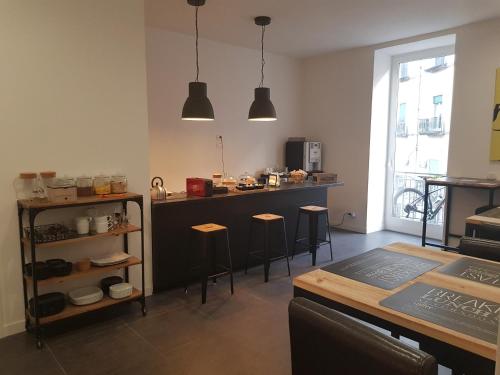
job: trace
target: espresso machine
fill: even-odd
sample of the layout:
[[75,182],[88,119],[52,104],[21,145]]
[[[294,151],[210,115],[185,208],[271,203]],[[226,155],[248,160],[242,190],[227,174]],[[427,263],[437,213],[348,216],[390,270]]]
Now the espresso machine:
[[301,169],[307,172],[322,172],[322,146],[321,142],[296,140],[289,140],[286,144],[286,154],[285,161],[289,171]]

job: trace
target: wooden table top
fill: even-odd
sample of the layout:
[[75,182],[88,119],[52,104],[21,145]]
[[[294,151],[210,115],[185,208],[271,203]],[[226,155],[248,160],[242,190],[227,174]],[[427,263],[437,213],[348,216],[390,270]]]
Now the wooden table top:
[[469,217],[466,218],[466,223],[469,224],[478,225],[485,224],[496,225],[500,225],[500,207],[496,207],[494,208],[477,215],[473,215]]
[[427,177],[425,182],[429,185],[450,186],[457,186],[475,188],[493,189],[500,188],[500,180],[481,179],[477,178],[459,177],[439,177],[435,178]]
[[442,262],[443,265],[412,280],[393,290],[386,290],[379,288],[319,269],[309,272],[294,278],[293,282],[294,286],[336,302],[417,332],[476,354],[494,361],[496,353],[496,345],[482,340],[379,305],[380,301],[417,282],[421,282],[457,291],[477,297],[500,303],[500,288],[471,281],[436,272],[441,267],[465,256],[458,254],[425,248],[403,243],[394,243],[384,247],[384,249]]

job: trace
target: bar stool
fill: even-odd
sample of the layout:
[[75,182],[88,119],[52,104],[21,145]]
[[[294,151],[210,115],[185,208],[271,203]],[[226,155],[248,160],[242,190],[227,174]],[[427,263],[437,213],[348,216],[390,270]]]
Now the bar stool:
[[[297,222],[294,240],[294,245],[292,253],[292,260],[295,254],[297,244],[304,245],[312,255],[312,265],[316,266],[316,252],[319,247],[324,244],[329,244],[330,250],[331,260],[333,260],[333,254],[331,241],[330,226],[328,214],[328,208],[318,206],[314,206],[304,206],[299,208],[299,212]],[[297,239],[302,214],[308,216],[309,220],[309,232],[308,237]],[[323,215],[326,217],[328,240],[323,240],[318,238],[318,227],[319,217]],[[308,240],[308,245],[301,242],[305,240]]]
[[[252,216],[250,224],[250,232],[248,248],[245,266],[245,275],[247,273],[249,257],[253,257],[264,261],[264,278],[265,282],[268,282],[269,276],[270,263],[274,261],[286,258],[288,272],[288,276],[290,276],[290,270],[288,254],[288,247],[286,235],[286,229],[285,220],[283,216],[268,213],[262,214]],[[270,249],[271,238],[270,236],[271,224],[282,222],[281,224],[284,248],[284,254],[272,257],[271,248]],[[264,229],[264,249],[255,251],[253,250],[254,240],[254,227],[259,224],[262,225]]]
[[[193,236],[199,240],[199,247],[201,258],[198,265],[192,266],[188,256],[188,268],[187,266],[188,275],[187,279],[189,279],[189,275],[193,269],[198,268],[202,269],[200,273],[202,286],[202,304],[206,304],[207,284],[210,277],[215,284],[218,277],[230,275],[230,284],[231,294],[234,294],[233,281],[233,277],[231,257],[229,242],[229,236],[227,227],[213,223],[191,226],[191,241],[190,248],[193,249]],[[227,252],[228,265],[217,263],[217,237],[225,236],[225,248]],[[184,289],[187,293],[187,284]]]

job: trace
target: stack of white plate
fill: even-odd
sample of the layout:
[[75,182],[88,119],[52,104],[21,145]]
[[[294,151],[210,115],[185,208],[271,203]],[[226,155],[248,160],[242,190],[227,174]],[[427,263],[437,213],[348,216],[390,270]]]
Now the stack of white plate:
[[119,299],[129,297],[132,293],[133,288],[131,284],[127,283],[119,283],[117,284],[111,285],[109,288],[109,296],[114,299]]
[[69,292],[69,298],[71,303],[75,305],[87,305],[95,303],[103,299],[103,292],[100,288],[93,286],[81,288]]
[[117,264],[122,263],[126,261],[131,257],[131,255],[123,252],[119,253],[113,254],[112,255],[108,255],[102,258],[95,259],[95,258],[91,259],[91,263],[95,266],[103,267]]

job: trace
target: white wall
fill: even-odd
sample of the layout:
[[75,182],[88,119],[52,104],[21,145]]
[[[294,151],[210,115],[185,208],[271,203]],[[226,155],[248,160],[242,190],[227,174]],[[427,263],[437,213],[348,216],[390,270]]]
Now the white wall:
[[[308,124],[306,136],[314,136],[326,143],[325,166],[327,170],[337,172],[346,183],[344,188],[336,190],[336,198],[329,203],[335,216],[345,211],[355,210],[359,218],[348,222],[345,228],[363,232],[367,231],[366,218],[368,189],[367,178],[369,170],[369,152],[373,152],[369,144],[371,112],[372,108],[373,58],[375,50],[395,45],[413,42],[447,34],[456,34],[456,47],[454,99],[453,104],[448,175],[484,177],[492,170],[500,177],[500,164],[488,162],[489,140],[492,114],[495,71],[500,65],[500,53],[497,39],[500,28],[500,19],[495,19],[440,32],[378,45],[333,53],[308,59],[304,63],[304,90],[306,94],[303,118]],[[453,207],[452,230],[463,234],[463,218],[471,213],[473,208],[487,202],[478,191],[467,193],[467,197],[456,195],[457,207]],[[373,144],[377,152],[385,152],[381,144]]]
[[[345,182],[345,186],[330,190],[329,205],[332,222],[338,222],[344,211],[354,211],[358,216],[353,220],[346,218],[344,228],[362,232],[366,231],[367,211],[368,164],[370,144],[371,98],[373,83],[373,50],[369,48],[358,48],[309,59],[304,62],[304,97],[304,109],[302,119],[307,136],[324,142],[324,169],[329,172],[338,173],[339,179]],[[379,152],[385,153],[385,149],[381,147]]]
[[[1,1],[0,10],[0,83],[0,164],[0,211],[3,217],[0,232],[0,337],[24,329],[24,320],[17,221],[16,198],[12,183],[17,174],[22,171],[56,170],[60,174],[72,175],[123,172],[129,177],[129,190],[148,195],[148,138],[145,63],[145,44],[143,2],[138,0],[80,0],[17,1]],[[148,286],[151,287],[149,223],[149,205],[146,204],[146,228],[147,274]],[[72,257],[82,257],[68,247],[67,252]],[[137,252],[137,235],[131,246]],[[43,253],[39,252],[42,257],[50,257],[55,255]]]
[[[500,35],[500,18],[490,21],[473,24],[457,29],[454,94],[452,116],[452,128],[450,136],[450,146],[448,168],[448,175],[486,178],[488,173],[495,173],[500,180],[500,162],[489,162],[489,150],[493,112],[495,81],[495,70],[500,67],[500,52],[498,36]],[[455,189],[454,203],[452,209],[451,232],[461,234],[464,230],[464,218],[473,214],[474,208],[487,204],[488,200],[487,192],[470,190]],[[500,204],[500,192],[497,192],[496,202]]]
[[[200,80],[208,83],[208,95],[214,108],[215,122],[202,122],[182,121],[180,117],[183,104],[188,94],[188,82],[194,80],[195,67],[194,56],[194,37],[154,28],[147,28],[147,70],[151,160],[150,165],[151,176],[164,176],[168,190],[178,191],[185,190],[185,177],[211,177],[212,172],[221,170],[220,149],[216,148],[216,135],[223,135],[226,171],[236,177],[246,171],[252,174],[267,167],[284,166],[284,146],[288,137],[302,135],[300,112],[301,82],[299,61],[278,55],[265,53],[265,86],[271,87],[271,97],[279,119],[275,122],[256,123],[247,121],[248,111],[253,98],[254,88],[258,86],[260,79],[260,51],[200,39]],[[256,49],[258,46],[258,30],[256,29]]]

